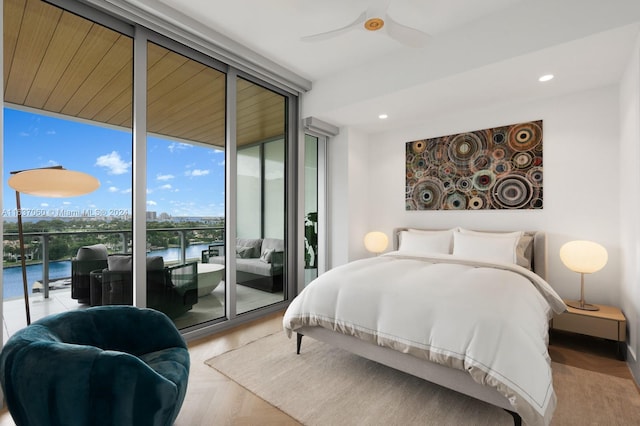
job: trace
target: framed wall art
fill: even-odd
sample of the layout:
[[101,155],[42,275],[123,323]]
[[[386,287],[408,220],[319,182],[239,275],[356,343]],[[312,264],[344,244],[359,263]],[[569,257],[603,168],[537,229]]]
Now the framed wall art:
[[492,209],[543,209],[543,124],[540,120],[500,127],[406,142],[406,210],[469,210]]

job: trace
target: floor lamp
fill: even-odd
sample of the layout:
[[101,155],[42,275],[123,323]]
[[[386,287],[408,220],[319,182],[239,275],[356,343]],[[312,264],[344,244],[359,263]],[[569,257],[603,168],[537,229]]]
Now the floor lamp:
[[95,191],[100,185],[99,180],[85,173],[67,170],[60,166],[41,168],[9,172],[12,176],[8,180],[8,185],[16,191],[16,198],[17,218],[23,286],[27,325],[31,324],[29,303],[25,253],[20,193],[43,197],[52,197],[59,198],[83,195]]

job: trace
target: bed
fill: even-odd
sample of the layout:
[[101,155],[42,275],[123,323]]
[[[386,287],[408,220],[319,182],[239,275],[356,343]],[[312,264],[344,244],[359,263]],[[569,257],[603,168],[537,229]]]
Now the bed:
[[303,336],[308,336],[505,409],[513,416],[515,424],[546,425],[550,423],[556,404],[548,352],[548,323],[554,312],[560,313],[567,309],[562,300],[546,281],[546,235],[542,232],[481,232],[464,229],[432,230],[397,228],[394,232],[394,251],[372,258],[362,259],[334,268],[313,281],[292,301],[283,318],[283,327],[289,336],[297,333],[299,354]]

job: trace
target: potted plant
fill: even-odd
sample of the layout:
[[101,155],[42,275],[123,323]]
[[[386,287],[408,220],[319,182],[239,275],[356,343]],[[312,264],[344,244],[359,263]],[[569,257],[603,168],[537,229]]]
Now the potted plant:
[[317,212],[310,212],[305,217],[305,269],[313,269],[317,268],[317,249],[318,251],[317,242],[317,224],[318,216]]

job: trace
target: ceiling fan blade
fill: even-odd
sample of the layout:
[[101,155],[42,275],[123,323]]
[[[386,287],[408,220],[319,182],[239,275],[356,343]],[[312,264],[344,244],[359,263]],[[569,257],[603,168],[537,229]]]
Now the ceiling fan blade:
[[365,22],[367,16],[367,12],[365,11],[355,20],[351,23],[343,27],[335,29],[330,31],[301,37],[301,41],[311,42],[320,41],[328,39],[344,33],[353,29],[357,27]]
[[430,38],[428,34],[414,28],[406,26],[395,21],[388,15],[386,15],[385,22],[385,27],[390,37],[407,46],[417,48],[424,47],[429,42]]

